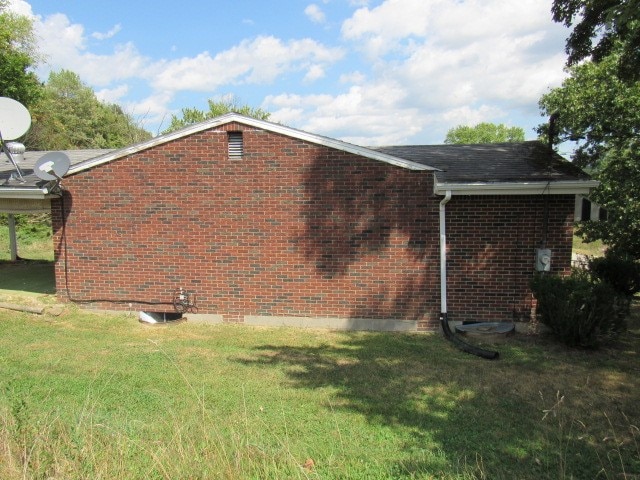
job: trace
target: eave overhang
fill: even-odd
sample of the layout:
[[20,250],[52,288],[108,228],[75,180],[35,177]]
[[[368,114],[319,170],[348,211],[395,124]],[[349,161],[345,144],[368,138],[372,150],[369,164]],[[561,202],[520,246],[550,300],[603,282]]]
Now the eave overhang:
[[448,190],[453,195],[539,195],[543,194],[562,195],[588,195],[592,189],[598,186],[600,182],[593,180],[570,180],[566,181],[547,181],[525,182],[492,182],[458,183],[434,182],[434,193],[437,195],[445,195]]
[[59,195],[50,193],[47,188],[28,188],[13,187],[9,188],[0,188],[0,199],[10,199],[33,200],[41,200],[55,198],[59,197]]

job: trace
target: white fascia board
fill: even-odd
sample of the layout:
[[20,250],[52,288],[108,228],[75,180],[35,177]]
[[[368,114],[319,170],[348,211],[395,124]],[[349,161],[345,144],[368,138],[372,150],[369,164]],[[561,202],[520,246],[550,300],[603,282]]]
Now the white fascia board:
[[428,170],[437,172],[436,168],[399,158],[335,139],[313,134],[282,125],[253,118],[234,113],[229,113],[209,120],[191,125],[179,130],[153,138],[153,139],[111,152],[77,164],[70,168],[67,175],[71,175],[156,146],[229,123],[235,122],[291,137],[301,140],[351,153],[411,170],[422,171]]
[[445,195],[447,191],[451,191],[453,195],[538,195],[542,194],[565,195],[588,195],[590,190],[598,186],[600,182],[593,180],[586,180],[582,181],[561,181],[539,182],[516,182],[494,183],[435,183],[433,192],[437,195]]

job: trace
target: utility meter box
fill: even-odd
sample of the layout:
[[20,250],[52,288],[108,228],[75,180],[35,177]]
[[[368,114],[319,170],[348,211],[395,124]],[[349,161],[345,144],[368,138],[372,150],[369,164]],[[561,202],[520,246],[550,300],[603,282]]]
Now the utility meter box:
[[547,272],[551,271],[551,249],[536,249],[536,270],[540,272]]

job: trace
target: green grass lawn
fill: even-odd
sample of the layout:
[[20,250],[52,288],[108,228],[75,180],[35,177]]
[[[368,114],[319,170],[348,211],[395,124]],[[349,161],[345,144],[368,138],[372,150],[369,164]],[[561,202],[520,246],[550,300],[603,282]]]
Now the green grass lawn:
[[183,323],[166,326],[141,325],[134,316],[93,315],[71,307],[60,317],[38,316],[0,310],[0,478],[6,479],[247,478],[381,479],[422,478],[469,479],[621,478],[640,471],[639,431],[640,417],[639,333],[629,333],[615,345],[599,351],[568,350],[545,338],[518,337],[498,345],[502,359],[489,362],[456,350],[438,334],[345,333],[298,329],[263,329],[231,325],[211,326]]

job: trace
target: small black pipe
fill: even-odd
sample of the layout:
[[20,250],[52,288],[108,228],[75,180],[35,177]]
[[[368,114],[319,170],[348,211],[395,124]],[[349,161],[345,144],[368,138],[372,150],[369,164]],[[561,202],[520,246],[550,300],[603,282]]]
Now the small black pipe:
[[470,344],[462,340],[452,332],[449,326],[447,313],[441,313],[440,318],[441,325],[445,338],[453,343],[458,348],[463,351],[485,359],[494,360],[499,358],[499,352],[484,349]]

